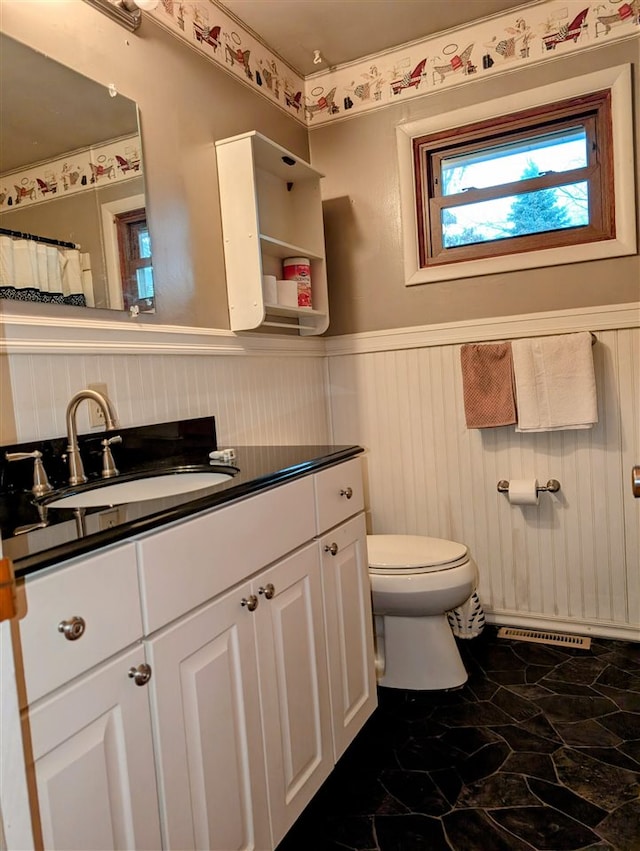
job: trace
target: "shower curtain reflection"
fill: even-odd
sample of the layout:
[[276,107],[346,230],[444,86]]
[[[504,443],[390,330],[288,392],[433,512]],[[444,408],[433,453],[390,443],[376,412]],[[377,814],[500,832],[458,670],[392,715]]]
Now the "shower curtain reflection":
[[0,228],[0,298],[33,302],[93,306],[94,301],[91,274],[90,254],[80,251],[78,245],[32,234],[22,233]]

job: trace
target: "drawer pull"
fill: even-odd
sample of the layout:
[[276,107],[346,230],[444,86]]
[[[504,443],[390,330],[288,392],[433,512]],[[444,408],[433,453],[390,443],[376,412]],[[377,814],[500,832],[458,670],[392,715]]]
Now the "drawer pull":
[[338,548],[339,550],[337,543],[334,542],[330,545],[325,545],[324,550],[324,551],[329,553],[333,556],[335,556],[338,552]]
[[247,598],[242,598],[241,602],[241,606],[245,607],[251,612],[255,611],[258,605],[258,599],[256,595],[251,595]]
[[258,594],[263,595],[267,599],[272,599],[275,594],[275,586],[271,583],[269,583],[264,586],[261,586],[258,590]]
[[348,487],[345,489],[340,490],[340,496],[344,496],[348,499],[351,499],[353,495],[353,491],[351,487]]
[[86,622],[82,617],[74,616],[68,620],[62,621],[58,624],[58,631],[63,634],[67,640],[74,641],[82,637],[86,628]]
[[133,679],[136,685],[141,686],[146,685],[151,678],[152,674],[151,666],[146,663],[141,663],[140,665],[131,667],[128,672],[128,676]]

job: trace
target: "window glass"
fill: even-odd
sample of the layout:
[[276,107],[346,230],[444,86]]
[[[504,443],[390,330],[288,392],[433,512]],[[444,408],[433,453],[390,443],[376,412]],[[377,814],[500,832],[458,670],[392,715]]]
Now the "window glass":
[[587,166],[587,136],[583,126],[572,128],[458,155],[445,156],[441,161],[442,195],[449,195],[467,191],[471,188],[483,188],[505,184],[552,172],[563,172]]
[[445,208],[441,215],[443,239],[443,247],[447,248],[505,239],[513,237],[589,225],[588,182],[580,182],[471,204]]

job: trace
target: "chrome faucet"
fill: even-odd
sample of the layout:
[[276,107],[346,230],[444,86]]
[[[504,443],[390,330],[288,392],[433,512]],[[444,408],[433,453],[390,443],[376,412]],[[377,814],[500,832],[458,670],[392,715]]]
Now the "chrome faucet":
[[111,401],[104,395],[94,390],[84,389],[75,394],[71,399],[67,407],[66,415],[67,431],[67,451],[69,470],[69,485],[77,485],[87,481],[78,445],[76,415],[79,404],[84,400],[92,400],[101,408],[105,421],[106,430],[114,430],[118,427],[116,414]]

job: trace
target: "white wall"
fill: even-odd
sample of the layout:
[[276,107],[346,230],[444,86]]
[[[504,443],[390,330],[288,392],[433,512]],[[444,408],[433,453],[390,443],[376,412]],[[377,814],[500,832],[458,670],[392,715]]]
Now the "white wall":
[[[215,414],[219,445],[322,444],[330,442],[324,346],[320,341],[263,336],[244,341],[228,332],[195,329],[124,327],[115,323],[72,324],[51,319],[32,322],[23,317],[5,317],[5,339],[0,341],[0,349],[6,350],[5,366],[0,376],[3,415],[0,419],[0,445],[62,436],[66,433],[65,410],[71,395],[91,383],[104,382],[116,409],[121,427]],[[90,431],[85,404],[79,408],[79,432]]]
[[[631,466],[640,462],[640,313],[635,305],[626,315],[634,327],[618,330],[600,330],[616,323],[595,310],[578,317],[573,311],[522,322],[489,323],[356,335],[329,343],[330,398],[335,442],[360,442],[367,450],[369,532],[423,534],[467,543],[481,571],[479,594],[491,621],[640,639],[640,500],[633,500],[630,483]],[[590,329],[597,332],[598,340],[593,349],[598,391],[599,423],[592,430],[531,434],[516,433],[513,427],[469,431],[465,426],[459,353],[461,342]],[[553,477],[562,483],[558,495],[540,494],[540,506],[512,506],[496,486],[500,479],[537,478],[543,483]]]

